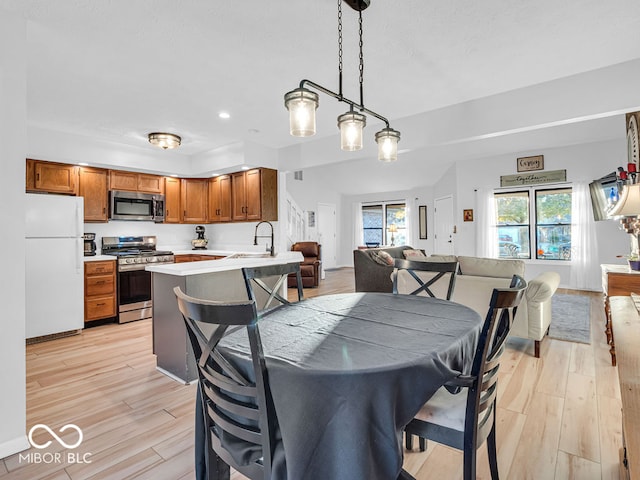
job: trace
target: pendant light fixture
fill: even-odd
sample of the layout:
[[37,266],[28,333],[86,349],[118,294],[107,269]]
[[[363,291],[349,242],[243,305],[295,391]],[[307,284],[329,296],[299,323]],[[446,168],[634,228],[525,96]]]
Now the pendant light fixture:
[[319,95],[307,87],[312,88],[330,96],[350,106],[349,111],[339,116],[337,121],[340,132],[342,150],[349,151],[356,151],[363,148],[363,130],[366,125],[366,117],[364,113],[377,118],[385,123],[385,128],[375,134],[375,139],[378,145],[378,160],[386,162],[392,162],[397,160],[397,146],[400,139],[400,132],[391,128],[387,119],[375,112],[366,108],[363,99],[363,75],[364,71],[362,13],[370,4],[370,0],[345,0],[349,6],[358,12],[359,18],[359,77],[360,103],[355,102],[343,96],[342,89],[342,73],[343,69],[342,52],[342,0],[338,0],[338,58],[339,92],[336,93],[309,80],[304,79],[300,82],[299,87],[285,94],[284,98],[285,106],[289,112],[290,128],[291,135],[302,137],[315,135],[316,129],[315,112],[319,104]]
[[148,140],[151,144],[159,147],[165,150],[170,149],[176,148],[181,145],[181,137],[175,134],[158,132],[148,133]]

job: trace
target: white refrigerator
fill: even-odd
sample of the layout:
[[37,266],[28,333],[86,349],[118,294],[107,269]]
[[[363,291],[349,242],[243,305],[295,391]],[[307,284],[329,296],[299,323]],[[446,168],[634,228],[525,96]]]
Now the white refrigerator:
[[26,194],[26,226],[25,230],[26,258],[26,339],[84,328],[84,243],[82,238],[84,225],[84,201],[82,197],[73,197],[58,195],[34,194]]

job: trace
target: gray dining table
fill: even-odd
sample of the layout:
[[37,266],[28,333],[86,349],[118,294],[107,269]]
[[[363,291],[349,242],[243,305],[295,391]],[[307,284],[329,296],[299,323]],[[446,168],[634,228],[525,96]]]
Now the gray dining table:
[[[274,479],[301,480],[395,480],[401,472],[403,460],[402,429],[438,389],[461,372],[469,373],[482,323],[480,315],[467,307],[453,302],[426,297],[380,293],[350,293],[315,297],[276,308],[258,320],[284,453],[275,457],[273,468]],[[244,329],[228,334],[220,343],[219,350],[229,361],[249,375],[251,371],[248,341]],[[209,478],[223,478],[228,475],[218,463],[219,472],[210,472]]]

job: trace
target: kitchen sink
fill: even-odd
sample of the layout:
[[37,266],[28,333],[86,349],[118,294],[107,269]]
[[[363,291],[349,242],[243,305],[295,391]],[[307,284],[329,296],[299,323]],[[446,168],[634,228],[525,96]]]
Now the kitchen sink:
[[269,258],[271,254],[267,253],[251,252],[246,252],[244,253],[235,253],[226,257],[227,259],[246,258]]

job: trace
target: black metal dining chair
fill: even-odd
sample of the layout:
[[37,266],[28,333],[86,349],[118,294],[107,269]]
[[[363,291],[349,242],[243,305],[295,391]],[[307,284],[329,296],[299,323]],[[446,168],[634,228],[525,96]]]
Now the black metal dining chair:
[[[218,458],[250,479],[270,479],[273,459],[277,448],[280,444],[276,438],[277,420],[269,385],[268,376],[258,327],[255,301],[227,303],[198,299],[185,294],[176,286],[174,292],[187,329],[190,342],[197,362],[200,398],[203,415],[207,473],[218,467],[214,463]],[[231,365],[215,348],[230,326],[245,327],[249,339],[253,370],[255,380],[251,380]]]
[[[526,282],[522,277],[514,275],[509,288],[494,289],[492,295],[487,315],[482,328],[474,357],[471,373],[467,375],[461,374],[441,388],[436,393],[422,408],[416,416],[404,429],[408,439],[413,435],[420,437],[420,451],[426,450],[425,438],[464,451],[464,480],[476,480],[476,451],[486,440],[492,480],[498,480],[498,473],[495,426],[497,383],[501,356],[505,348],[505,343],[519,304],[524,294]],[[460,393],[450,394],[451,389]]]
[[[297,284],[298,302],[304,298],[300,267],[300,263],[283,264],[254,267],[244,267],[242,271],[247,292],[248,298],[255,301],[260,310],[266,310],[270,308],[272,301],[276,300],[280,304],[287,304],[291,303],[279,293],[284,285],[286,289],[288,276],[293,273],[296,277]],[[258,298],[255,292],[262,292],[266,293],[267,297],[261,308],[258,302]],[[277,277],[275,284],[271,286],[264,281],[268,277]],[[254,287],[259,287],[257,288],[254,292]]]
[[[430,288],[439,281],[444,282],[448,280],[449,282],[445,299],[450,301],[455,285],[456,277],[458,270],[458,261],[448,262],[415,261],[402,259],[394,259],[393,286],[392,290],[394,294],[398,294],[398,273],[401,269],[405,271],[417,282],[418,287],[409,294],[413,295],[417,295],[423,292],[432,297],[437,297]],[[426,279],[421,278],[416,272],[430,272],[435,273],[430,278]]]

